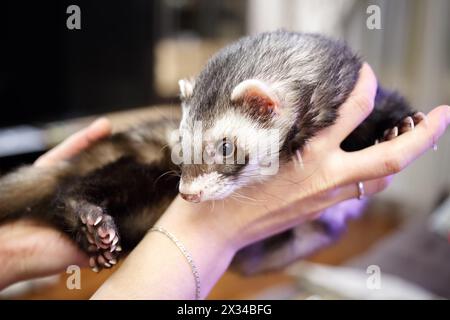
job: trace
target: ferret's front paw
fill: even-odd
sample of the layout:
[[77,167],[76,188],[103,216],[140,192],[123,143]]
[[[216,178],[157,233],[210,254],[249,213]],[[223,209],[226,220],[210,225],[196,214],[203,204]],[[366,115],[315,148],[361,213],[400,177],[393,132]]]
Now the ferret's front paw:
[[104,268],[109,268],[117,263],[117,257],[121,249],[119,241],[119,237],[117,228],[112,217],[104,212],[102,208],[93,204],[85,203],[79,213],[80,218],[83,225],[81,229],[83,235],[88,243],[87,250],[90,256],[89,264],[93,271],[97,272]]
[[381,141],[387,141],[391,140],[400,135],[407,132],[414,130],[415,126],[419,124],[421,122],[426,119],[426,115],[421,112],[418,112],[413,115],[405,118],[396,126],[394,128],[388,129],[384,132],[383,139],[382,137]]

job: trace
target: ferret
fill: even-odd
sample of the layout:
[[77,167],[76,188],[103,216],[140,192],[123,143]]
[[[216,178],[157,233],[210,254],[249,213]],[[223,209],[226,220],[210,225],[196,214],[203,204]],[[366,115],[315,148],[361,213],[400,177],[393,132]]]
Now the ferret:
[[[50,223],[73,239],[90,257],[90,265],[94,271],[112,267],[121,255],[132,250],[159,218],[178,193],[187,201],[196,202],[216,200],[231,196],[241,187],[263,181],[271,177],[260,173],[271,163],[279,161],[279,166],[299,156],[308,141],[323,129],[335,123],[339,109],[354,88],[362,65],[361,59],[344,42],[330,39],[321,35],[291,32],[281,30],[242,38],[221,50],[213,56],[195,79],[180,80],[181,112],[166,112],[160,119],[147,121],[100,141],[71,159],[50,167],[24,166],[0,178],[0,221],[30,217]],[[343,141],[341,148],[347,151],[355,151],[394,137],[412,128],[423,119],[423,114],[413,112],[402,96],[378,86],[374,109],[368,118]],[[296,238],[302,249],[294,250],[296,256],[301,258],[337,234],[329,214],[327,219],[311,222],[278,236],[243,249],[236,257],[237,264],[246,265],[242,261],[255,258],[248,254],[283,247],[287,240]],[[190,143],[198,144],[201,155],[199,161],[192,161]],[[267,132],[276,132],[276,139],[266,144],[260,142],[268,139]],[[201,137],[196,136],[196,128],[203,132]],[[176,128],[180,132],[174,136]]]

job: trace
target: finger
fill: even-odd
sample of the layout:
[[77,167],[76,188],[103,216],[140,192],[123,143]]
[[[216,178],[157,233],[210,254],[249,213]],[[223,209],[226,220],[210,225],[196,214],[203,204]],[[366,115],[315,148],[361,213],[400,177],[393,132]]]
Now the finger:
[[353,90],[350,95],[344,103],[339,109],[339,115],[335,124],[324,130],[323,135],[324,138],[334,145],[338,142],[339,144],[372,112],[377,88],[377,80],[370,66],[366,63],[364,63],[359,73],[359,77]]
[[416,126],[414,130],[407,132],[392,140],[375,145],[357,152],[344,153],[342,163],[347,164],[348,167],[341,168],[341,172],[345,172],[344,183],[354,182],[358,180],[369,180],[397,173],[402,170],[422,154],[436,144],[438,140],[444,133],[447,127],[450,123],[450,106],[441,106],[432,110],[427,117],[427,121],[422,121]]
[[105,118],[100,118],[92,123],[90,126],[72,135],[63,142],[36,160],[35,165],[38,166],[44,166],[53,165],[59,161],[68,159],[79,153],[81,151],[87,148],[95,142],[110,135],[112,130],[111,124],[109,120]]
[[112,126],[110,120],[104,117],[103,117],[96,120],[87,128],[87,132],[86,136],[87,144],[90,145],[94,142],[95,142],[110,135],[112,131]]
[[[318,204],[315,200],[312,204],[307,205],[309,209],[316,208],[312,213],[301,217],[314,220],[319,217],[325,209],[332,207],[344,201],[352,199],[359,199],[360,191],[357,183],[351,183],[334,189],[329,192],[324,193],[322,199],[321,197]],[[394,175],[367,181],[363,181],[363,187],[361,200],[365,198],[380,192],[387,188],[392,181]],[[302,204],[301,200],[295,207],[298,213],[298,209]]]

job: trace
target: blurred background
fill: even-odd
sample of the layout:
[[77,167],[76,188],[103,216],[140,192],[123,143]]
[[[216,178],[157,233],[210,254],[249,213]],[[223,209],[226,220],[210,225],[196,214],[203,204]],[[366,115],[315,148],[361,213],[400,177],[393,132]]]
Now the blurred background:
[[[383,85],[404,93],[415,109],[425,112],[440,104],[449,104],[450,97],[450,2],[446,0],[398,0],[394,1],[338,0],[136,0],[113,2],[104,0],[84,1],[47,0],[43,1],[6,1],[5,35],[2,39],[5,56],[1,59],[0,90],[0,173],[24,163],[28,163],[100,114],[108,114],[118,126],[129,116],[142,117],[155,106],[178,103],[178,79],[196,75],[210,56],[228,43],[242,36],[282,28],[296,31],[317,32],[344,39],[371,65]],[[407,285],[412,297],[450,297],[450,247],[449,243],[450,217],[450,131],[439,142],[438,152],[429,152],[396,177],[392,186],[373,200],[363,217],[350,223],[348,232],[334,245],[309,259],[311,264],[301,263],[288,269],[250,278],[227,274],[212,294],[211,298],[282,297],[377,297],[374,293],[387,297]],[[365,279],[367,265],[377,265],[394,277],[391,292],[367,290],[365,280],[361,282],[364,288],[352,295],[347,293],[350,289],[331,283],[319,283],[318,279],[349,276],[334,273],[359,269]],[[66,27],[67,7],[74,4],[81,8],[81,30],[70,30]],[[89,297],[89,289],[80,294],[54,289],[39,291],[25,297]],[[374,12],[373,5],[380,15],[381,29],[369,29],[366,21]],[[86,285],[92,291],[100,280],[88,274]],[[397,284],[398,276],[409,283]]]

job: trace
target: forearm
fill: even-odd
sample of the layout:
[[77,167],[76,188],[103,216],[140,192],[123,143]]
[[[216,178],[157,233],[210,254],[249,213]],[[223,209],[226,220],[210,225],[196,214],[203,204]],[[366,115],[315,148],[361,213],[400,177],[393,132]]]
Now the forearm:
[[[156,225],[162,227],[174,235],[185,247],[190,253],[199,272],[201,285],[201,299],[206,296],[228,267],[235,253],[242,247],[259,239],[281,231],[286,228],[287,215],[291,216],[289,226],[299,224],[307,218],[306,214],[299,214],[302,206],[309,207],[314,207],[316,201],[309,199],[304,199],[304,204],[292,206],[280,210],[281,204],[274,199],[261,196],[260,201],[250,206],[244,206],[239,202],[230,199],[218,204],[213,208],[211,203],[203,203],[195,204],[187,202],[177,197]],[[166,236],[158,232],[149,232],[126,259],[119,269],[112,275],[94,295],[92,299],[193,299],[195,295],[195,282],[191,267],[177,246]],[[283,184],[270,192],[285,192]],[[249,218],[256,214],[266,218],[253,220]],[[286,205],[286,200],[278,200]]]
[[[191,267],[177,246],[166,236],[158,232],[149,232],[140,243],[126,259],[119,269],[105,283],[94,295],[92,299],[195,299],[195,282]],[[226,235],[228,233],[221,233],[219,226],[211,225],[211,219],[205,219],[203,215],[214,212],[207,212],[207,207],[203,205],[189,205],[178,197],[156,224],[174,234],[190,253],[199,272],[201,287],[201,298],[205,297],[227,268],[236,250]]]

